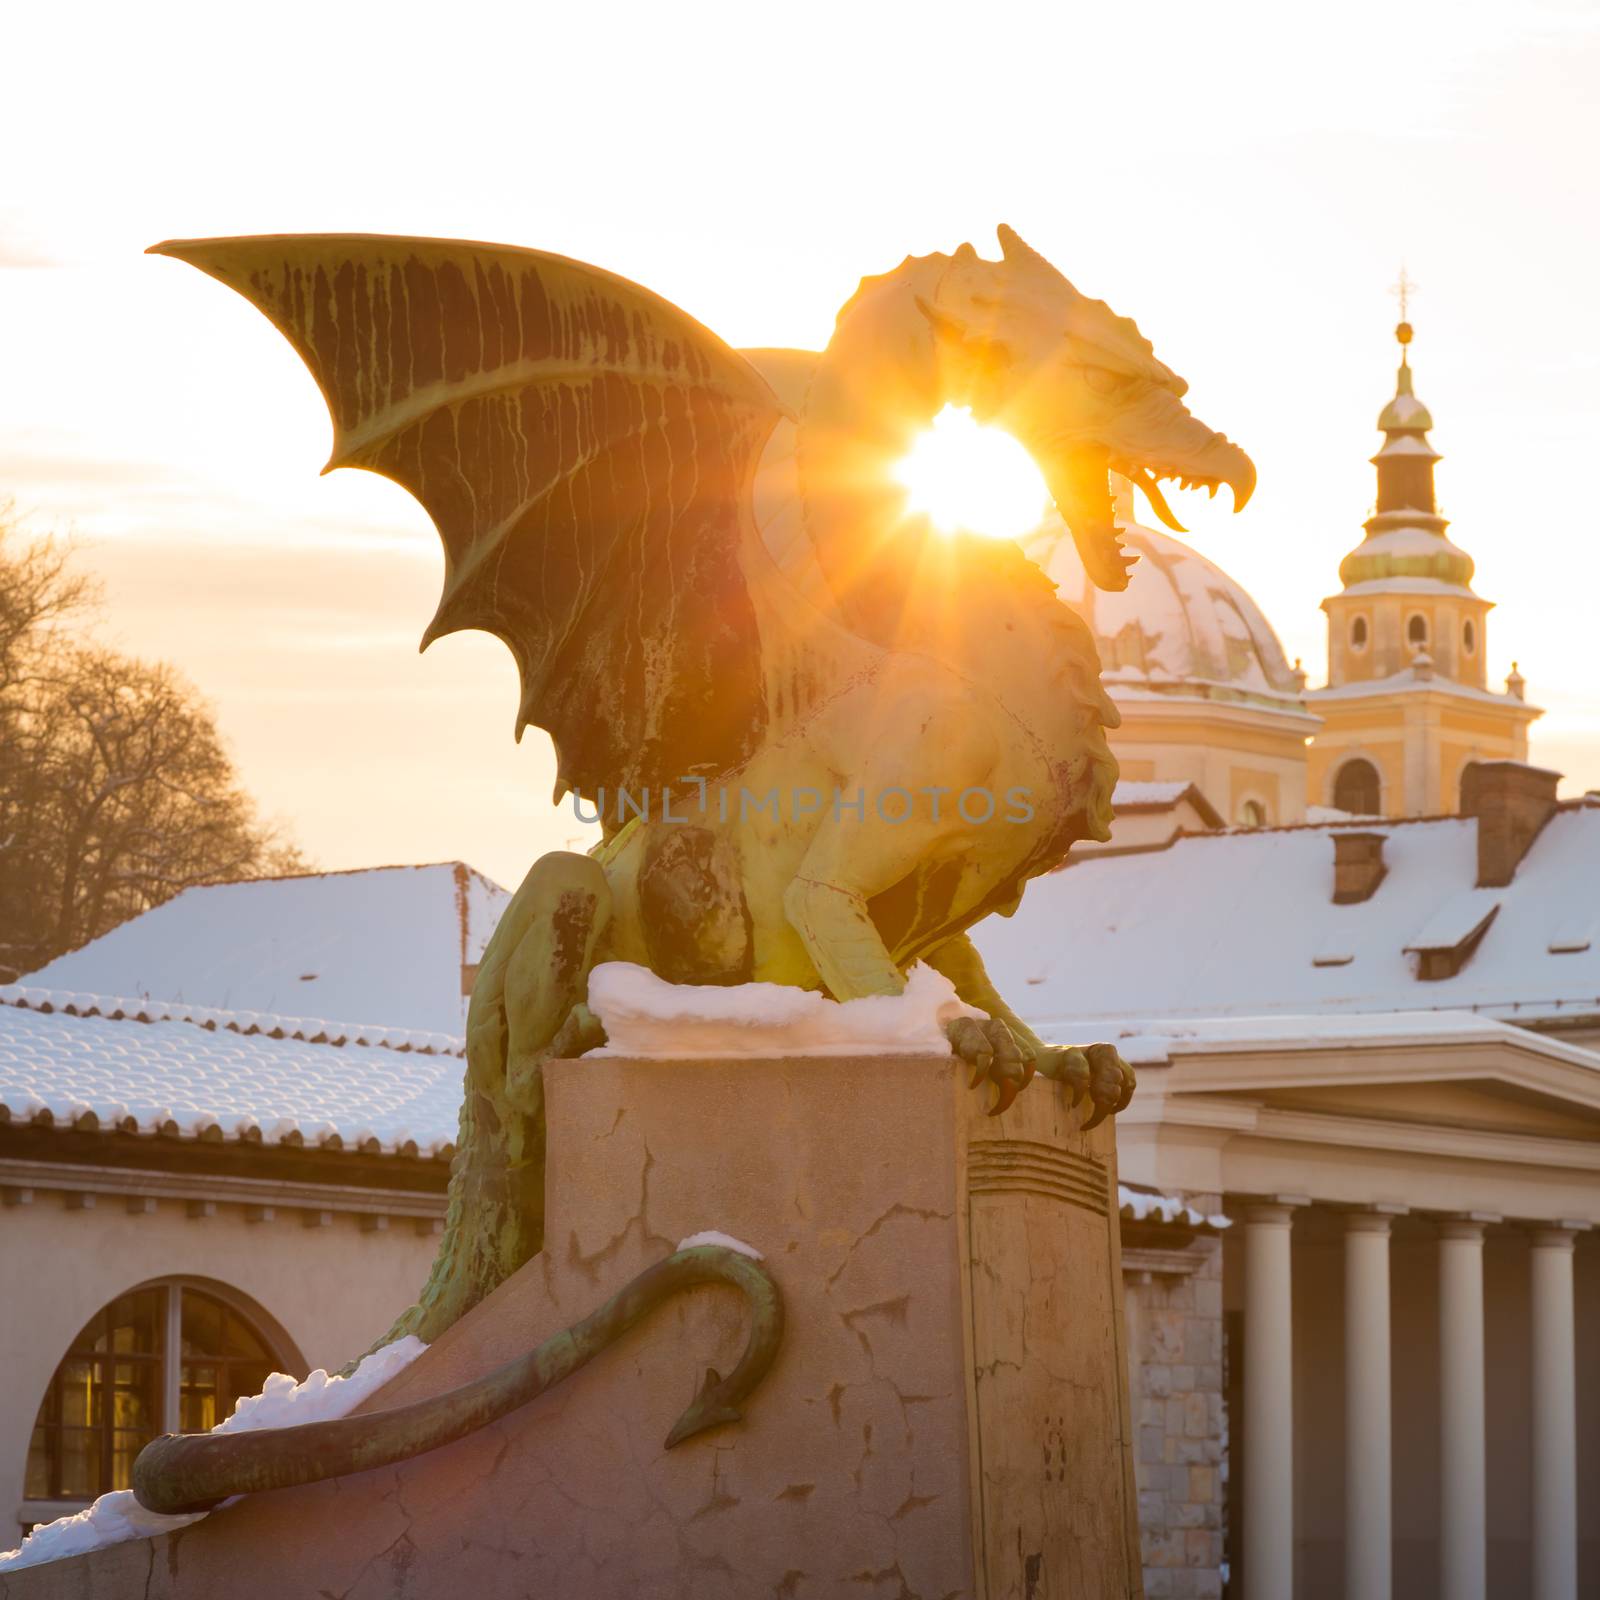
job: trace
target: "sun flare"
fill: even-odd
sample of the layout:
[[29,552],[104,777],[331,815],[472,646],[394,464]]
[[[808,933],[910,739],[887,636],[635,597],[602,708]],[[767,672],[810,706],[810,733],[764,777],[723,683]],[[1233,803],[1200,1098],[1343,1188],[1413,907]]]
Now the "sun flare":
[[997,539],[1022,537],[1036,526],[1048,507],[1049,494],[1039,469],[1019,441],[1001,429],[978,425],[969,409],[946,405],[894,470],[895,479],[908,490],[908,512],[927,515],[942,532],[969,531]]

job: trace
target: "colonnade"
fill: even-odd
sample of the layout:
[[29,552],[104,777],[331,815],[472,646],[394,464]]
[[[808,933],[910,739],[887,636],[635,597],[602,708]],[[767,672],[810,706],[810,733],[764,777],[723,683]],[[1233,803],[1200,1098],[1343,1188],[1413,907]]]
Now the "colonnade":
[[[1240,1572],[1245,1600],[1290,1600],[1294,1592],[1294,1457],[1291,1308],[1291,1236],[1296,1210],[1310,1203],[1302,1196],[1276,1196],[1243,1209],[1244,1319],[1242,1538]],[[1347,1600],[1392,1600],[1392,1458],[1389,1231],[1402,1206],[1351,1209],[1344,1215],[1345,1577]],[[1484,1230],[1500,1217],[1470,1212],[1438,1221],[1440,1432],[1440,1600],[1487,1600],[1487,1525],[1483,1257]],[[1532,1498],[1530,1600],[1575,1600],[1577,1590],[1577,1474],[1573,1255],[1578,1223],[1554,1223],[1529,1230]]]

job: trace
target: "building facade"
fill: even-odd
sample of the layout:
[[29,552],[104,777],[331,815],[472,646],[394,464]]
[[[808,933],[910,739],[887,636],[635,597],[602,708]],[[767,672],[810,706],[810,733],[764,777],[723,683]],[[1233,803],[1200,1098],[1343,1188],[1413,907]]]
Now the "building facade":
[[7,1377],[0,1406],[0,1548],[10,1548],[32,1525],[78,1511],[104,1491],[126,1488],[137,1451],[157,1433],[211,1427],[276,1370],[302,1379],[316,1366],[335,1372],[371,1347],[425,1283],[442,1227],[462,1074],[459,1037],[328,1023],[13,985],[0,990],[0,1357]]
[[[1600,801],[1557,801],[1556,774],[1505,761],[1470,769],[1463,815],[1197,834],[1156,849],[1088,859],[1034,883],[1015,918],[974,930],[984,961],[1036,1029],[1058,1043],[1113,1039],[1139,1072],[1139,1093],[1118,1122],[1121,1177],[1231,1224],[1128,1279],[1131,1368],[1148,1594],[1307,1600],[1351,1596],[1600,1596],[1600,1538],[1588,1509],[1600,1502],[1600,960]],[[1226,1473],[1216,1485],[1194,1470],[1216,1460]]]

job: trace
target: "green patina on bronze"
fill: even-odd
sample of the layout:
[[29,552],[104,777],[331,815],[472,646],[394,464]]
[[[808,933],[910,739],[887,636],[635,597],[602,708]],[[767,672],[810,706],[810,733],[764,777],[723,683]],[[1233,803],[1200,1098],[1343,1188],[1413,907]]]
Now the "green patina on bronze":
[[710,1369],[698,1393],[667,1434],[668,1449],[706,1430],[739,1419],[742,1406],[770,1369],[782,1339],[784,1319],[781,1295],[766,1269],[758,1261],[723,1246],[701,1245],[679,1251],[641,1273],[587,1318],[485,1376],[433,1398],[389,1410],[282,1428],[224,1434],[164,1435],[145,1447],[134,1465],[133,1490],[140,1503],[153,1513],[178,1514],[206,1511],[230,1496],[311,1483],[398,1463],[459,1439],[525,1405],[578,1370],[674,1294],[700,1285],[723,1284],[736,1288],[750,1305],[751,1325],[744,1353],[727,1378]]
[[[545,1188],[542,1064],[604,1041],[585,1005],[589,970],[600,961],[635,962],[676,983],[780,982],[846,999],[900,993],[911,964],[926,960],[990,1020],[952,1026],[951,1047],[1003,1109],[1036,1072],[1091,1100],[1090,1123],[1127,1106],[1134,1076],[1110,1045],[1048,1046],[1004,1003],[967,934],[984,915],[1014,911],[1029,880],[1062,865],[1074,840],[1107,838],[1117,769],[1105,736],[1116,723],[1091,633],[1015,543],[940,533],[907,512],[892,467],[946,403],[1011,431],[1034,456],[1095,584],[1115,591],[1128,583],[1107,472],[1128,475],[1170,522],[1158,481],[1231,487],[1240,506],[1255,484],[1249,458],[1184,407],[1185,388],[1131,321],[1083,294],[1008,228],[995,261],[964,245],[862,281],[823,353],[735,351],[675,306],[613,274],[545,252],[457,241],[338,234],[182,241],[159,246],[247,297],[291,341],[320,386],[334,422],[332,465],[370,469],[406,487],[431,515],[446,549],[445,591],[424,642],[459,629],[484,629],[506,642],[520,669],[518,725],[544,728],[556,746],[558,788],[604,813],[604,842],[587,856],[557,852],[537,861],[508,908],[481,963],[468,1017],[466,1083],[444,1240],[422,1297],[388,1333],[434,1339],[543,1247]],[[723,808],[747,789],[753,795],[914,793],[909,814]],[[1018,824],[973,825],[952,801],[969,788],[1030,797]],[[648,819],[621,815],[620,791],[657,797]]]

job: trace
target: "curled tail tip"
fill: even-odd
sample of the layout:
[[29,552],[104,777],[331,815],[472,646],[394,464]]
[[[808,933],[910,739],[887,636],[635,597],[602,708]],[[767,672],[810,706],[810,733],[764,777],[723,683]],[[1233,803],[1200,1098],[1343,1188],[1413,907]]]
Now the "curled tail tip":
[[696,1398],[680,1416],[667,1436],[664,1448],[669,1449],[711,1428],[742,1419],[742,1411],[720,1399],[719,1391],[723,1388],[724,1380],[715,1368],[708,1368]]

